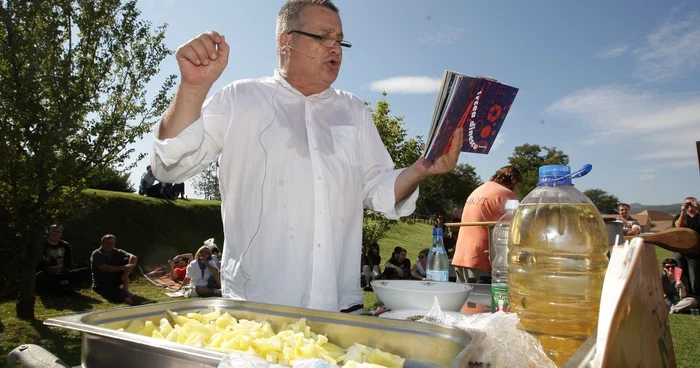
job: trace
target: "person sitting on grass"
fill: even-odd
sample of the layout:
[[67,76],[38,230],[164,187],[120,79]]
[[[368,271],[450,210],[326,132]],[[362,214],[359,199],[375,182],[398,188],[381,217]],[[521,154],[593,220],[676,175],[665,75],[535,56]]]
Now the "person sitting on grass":
[[190,252],[185,254],[181,254],[176,256],[172,259],[168,261],[169,271],[170,276],[173,281],[183,281],[186,276],[186,271],[188,264],[192,261],[194,257]]
[[221,297],[221,286],[219,270],[212,256],[211,250],[206,244],[198,249],[195,255],[195,261],[190,262],[187,267],[185,279],[176,291],[180,290],[191,283],[195,288],[196,294],[201,297],[207,297],[214,296]]
[[363,253],[361,260],[361,287],[363,287],[365,291],[372,291],[371,281],[376,280],[381,278],[381,271],[380,266],[381,262],[380,249],[378,242],[373,242],[367,246]]
[[116,242],[116,237],[111,234],[106,234],[101,239],[101,246],[93,252],[90,259],[93,279],[92,287],[94,291],[112,303],[125,303],[129,305],[133,305],[137,297],[129,292],[129,276],[133,270],[137,262],[137,257],[121,249],[115,248]]
[[42,288],[49,292],[62,293],[72,296],[77,296],[78,294],[75,289],[76,285],[89,277],[90,272],[88,268],[81,268],[73,269],[73,261],[71,244],[61,239],[64,230],[63,226],[57,225],[51,225],[48,230],[40,262],[37,269],[36,277],[37,287]]
[[685,286],[681,280],[675,280],[675,270],[677,267],[676,259],[668,258],[662,261],[664,270],[661,276],[662,284],[667,305],[669,308],[669,314],[678,313],[687,313],[692,309],[697,308],[698,304],[697,300],[691,296],[689,296]]
[[215,243],[215,238],[211,238],[204,241],[204,245],[208,247],[211,253],[212,257],[212,258],[216,264],[218,269],[221,269],[221,252],[217,245]]
[[406,258],[407,250],[401,247],[395,247],[394,251],[391,258],[385,263],[385,269],[383,275],[382,274],[383,279],[391,280],[392,279],[402,279],[407,280],[410,278],[411,262]]
[[427,259],[428,253],[429,255],[430,249],[426,248],[419,252],[416,262],[411,271],[411,278],[415,280],[426,280]]

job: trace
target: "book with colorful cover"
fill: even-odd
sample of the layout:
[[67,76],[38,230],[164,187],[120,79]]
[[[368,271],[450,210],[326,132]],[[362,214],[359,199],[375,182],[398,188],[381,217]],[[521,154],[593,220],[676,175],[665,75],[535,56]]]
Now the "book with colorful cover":
[[449,150],[452,134],[460,127],[464,127],[464,138],[461,152],[485,154],[489,153],[518,92],[518,88],[509,86],[490,78],[482,77],[474,77],[446,70],[443,76],[441,87],[438,94],[431,125],[424,154],[427,160],[433,160],[445,154]]

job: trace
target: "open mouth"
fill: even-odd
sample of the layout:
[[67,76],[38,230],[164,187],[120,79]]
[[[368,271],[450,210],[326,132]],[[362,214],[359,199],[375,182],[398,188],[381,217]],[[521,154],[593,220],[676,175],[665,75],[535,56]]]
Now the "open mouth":
[[339,69],[341,64],[339,60],[335,59],[331,59],[331,60],[327,62],[331,69]]

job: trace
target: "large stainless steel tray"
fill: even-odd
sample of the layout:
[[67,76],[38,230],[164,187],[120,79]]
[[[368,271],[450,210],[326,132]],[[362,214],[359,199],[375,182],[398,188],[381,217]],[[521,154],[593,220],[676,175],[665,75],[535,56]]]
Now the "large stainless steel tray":
[[166,317],[166,309],[181,313],[193,312],[215,307],[227,312],[237,319],[266,320],[276,328],[286,323],[294,322],[305,317],[309,326],[317,333],[326,334],[330,341],[342,347],[347,347],[356,342],[384,350],[405,357],[405,368],[466,367],[474,350],[485,336],[476,330],[469,332],[423,323],[385,319],[368,316],[335,313],[265,304],[237,301],[226,299],[190,299],[133,307],[128,307],[48,319],[44,324],[82,331],[81,363],[83,367],[115,368],[120,367],[146,368],[161,367],[216,367],[225,354],[204,349],[114,330],[126,326],[134,319],[153,319]]

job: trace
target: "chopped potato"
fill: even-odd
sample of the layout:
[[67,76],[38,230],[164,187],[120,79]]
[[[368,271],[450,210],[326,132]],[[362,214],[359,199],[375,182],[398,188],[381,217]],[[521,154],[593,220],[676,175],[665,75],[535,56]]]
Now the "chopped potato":
[[226,312],[222,313],[219,308],[207,313],[188,313],[184,316],[170,310],[166,311],[174,324],[167,318],[162,318],[156,322],[148,320],[134,320],[126,328],[118,330],[226,353],[237,351],[249,352],[257,355],[271,363],[289,365],[299,359],[321,359],[331,364],[336,364],[345,368],[402,368],[406,360],[396,355],[356,343],[346,349],[329,342],[327,336],[314,333],[303,318],[294,323],[283,326],[281,330],[276,333],[269,322],[260,322],[234,318]]

